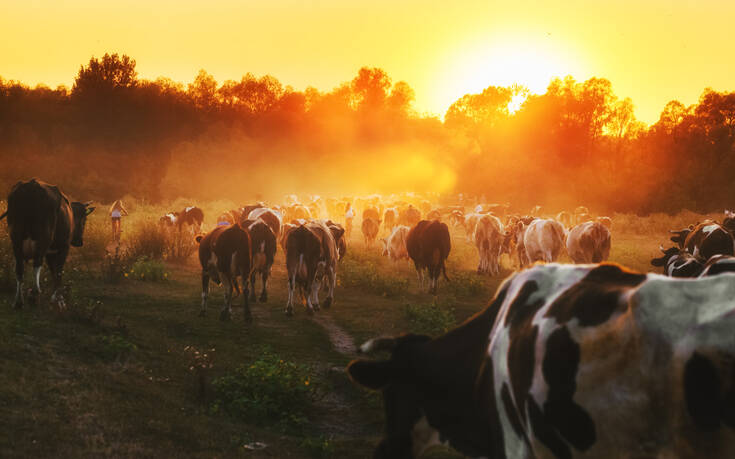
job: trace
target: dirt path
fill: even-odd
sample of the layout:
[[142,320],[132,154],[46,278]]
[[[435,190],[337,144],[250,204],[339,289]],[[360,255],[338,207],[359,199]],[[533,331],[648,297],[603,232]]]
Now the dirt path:
[[335,323],[332,317],[320,311],[315,314],[312,318],[313,321],[323,327],[328,334],[330,341],[335,349],[341,354],[351,356],[356,353],[356,348],[353,337]]

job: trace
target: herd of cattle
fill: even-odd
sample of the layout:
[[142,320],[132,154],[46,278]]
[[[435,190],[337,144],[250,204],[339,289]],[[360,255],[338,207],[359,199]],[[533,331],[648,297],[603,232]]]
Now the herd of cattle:
[[[225,285],[225,304],[219,317],[229,319],[234,291],[242,293],[246,321],[250,319],[249,301],[255,301],[256,275],[262,278],[260,301],[267,301],[267,285],[278,244],[285,253],[288,282],[287,313],[291,314],[299,293],[310,312],[320,309],[319,292],[325,286],[324,308],[333,304],[338,263],[344,257],[356,210],[362,212],[361,231],[369,248],[383,230],[383,254],[394,259],[412,259],[422,287],[427,273],[429,290],[435,293],[451,247],[450,226],[462,229],[479,252],[478,272],[498,275],[501,255],[506,254],[522,268],[503,281],[491,303],[459,327],[438,338],[412,334],[371,339],[360,347],[362,354],[388,352],[389,358],[353,360],[346,370],[355,383],[383,393],[386,422],[385,435],[374,453],[379,458],[417,457],[434,444],[448,444],[466,456],[510,458],[557,457],[735,457],[735,242],[735,214],[727,211],[721,223],[709,220],[672,232],[675,245],[650,262],[668,276],[635,273],[605,261],[610,253],[611,221],[606,217],[592,218],[585,207],[544,219],[537,208],[528,215],[509,214],[505,205],[474,205],[472,213],[459,204],[433,208],[429,202],[394,202],[384,206],[379,197],[348,201],[316,199],[304,206],[293,199],[282,207],[249,206],[222,213],[212,231],[196,237],[202,271],[202,315],[206,310],[210,281]],[[32,259],[35,277],[34,294],[40,293],[40,271],[44,258],[52,272],[60,306],[61,271],[70,246],[81,246],[86,217],[95,209],[87,203],[72,202],[54,186],[35,180],[15,184],[8,198],[7,221],[15,255],[18,284],[16,306],[23,305],[22,287],[24,262]],[[205,214],[194,206],[161,217],[161,225],[200,230]],[[576,265],[555,263],[564,250]]]

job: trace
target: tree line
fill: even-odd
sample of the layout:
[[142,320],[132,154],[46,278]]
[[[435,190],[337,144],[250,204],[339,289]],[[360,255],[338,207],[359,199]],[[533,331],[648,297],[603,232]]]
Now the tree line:
[[[697,104],[688,107],[675,100],[665,105],[658,121],[649,127],[635,119],[633,101],[616,97],[609,81],[600,77],[579,82],[570,77],[552,80],[544,94],[529,94],[525,87],[489,87],[478,94],[467,94],[451,104],[442,120],[415,112],[413,90],[405,81],[394,82],[381,68],[361,68],[353,79],[327,92],[310,87],[300,92],[270,76],[244,75],[239,81],[229,80],[219,83],[203,70],[186,86],[165,77],[150,81],[138,77],[135,61],[126,55],[108,54],[80,66],[72,88],[33,87],[0,78],[0,154],[4,159],[0,174],[0,187],[7,190],[17,180],[34,176],[59,184],[76,197],[108,201],[128,195],[155,201],[182,196],[200,199],[274,197],[293,192],[339,195],[376,192],[427,191],[474,194],[490,202],[511,202],[521,210],[537,204],[558,208],[587,204],[603,211],[674,212],[684,208],[706,212],[734,205],[735,196],[735,94],[705,89]],[[513,112],[513,101],[520,99],[524,102]]]

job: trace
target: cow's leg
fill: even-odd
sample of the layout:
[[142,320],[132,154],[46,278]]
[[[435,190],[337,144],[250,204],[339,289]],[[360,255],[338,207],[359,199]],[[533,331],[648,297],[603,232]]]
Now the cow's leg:
[[[252,316],[251,311],[249,305],[249,300],[248,283],[247,278],[243,278],[243,306],[244,320],[248,323],[252,322]],[[254,290],[254,284],[253,287]]]
[[[51,298],[51,302],[56,302],[60,311],[66,308],[62,290],[62,279],[63,267],[67,258],[68,248],[52,253],[47,253],[46,257],[46,261],[50,271],[51,271],[53,282],[53,292]],[[40,273],[40,265],[37,272],[37,277]]]
[[293,273],[289,272],[288,285],[288,298],[286,307],[286,311],[285,311],[287,315],[292,316],[293,314],[293,299],[296,286],[296,268],[293,268]]
[[206,314],[207,298],[208,300],[210,278],[209,273],[207,269],[202,269],[202,301],[199,316],[203,318]]
[[224,288],[224,304],[220,314],[220,320],[230,320],[231,316],[231,306],[233,291],[233,285],[232,280],[229,274],[222,273],[221,278]]
[[43,254],[42,256],[39,250],[35,250],[33,256],[33,284],[31,292],[29,299],[32,305],[38,305],[40,301],[40,279],[41,271],[43,264]]
[[315,311],[320,311],[319,298],[319,293],[324,276],[324,275],[318,272],[311,284],[311,290],[310,294],[311,298],[311,305]]
[[[253,270],[250,276],[250,281],[251,287],[250,292],[250,296],[249,300],[253,302],[257,301],[255,293],[256,288],[255,287],[256,282],[257,272],[256,270]],[[247,279],[244,279],[244,283],[247,284]]]
[[260,297],[260,301],[264,303],[267,302],[268,297],[267,294],[267,284],[270,272],[270,266],[262,271],[262,291]]
[[324,308],[330,308],[333,301],[334,289],[336,282],[336,267],[329,267],[327,271],[326,278],[328,282],[328,291],[327,298],[325,299]]
[[319,286],[318,282],[316,278],[316,268],[307,267],[307,281],[305,287],[305,291],[307,307],[307,312],[312,315],[317,308],[318,310],[318,304],[314,307],[312,300],[313,296],[314,298],[318,292]]
[[24,303],[23,296],[23,286],[24,270],[25,264],[22,243],[20,244],[13,243],[14,253],[16,264],[15,268],[17,285],[14,307],[18,309],[22,308]]

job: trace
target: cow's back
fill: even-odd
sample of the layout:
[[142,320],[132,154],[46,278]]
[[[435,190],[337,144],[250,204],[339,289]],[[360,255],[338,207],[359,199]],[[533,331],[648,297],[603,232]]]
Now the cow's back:
[[55,186],[33,179],[26,182],[19,182],[14,185],[8,196],[8,202],[7,217],[10,235],[13,240],[21,240],[29,238],[37,241],[48,237],[50,241],[56,239],[56,243],[69,243],[73,222],[73,216],[68,198]]

